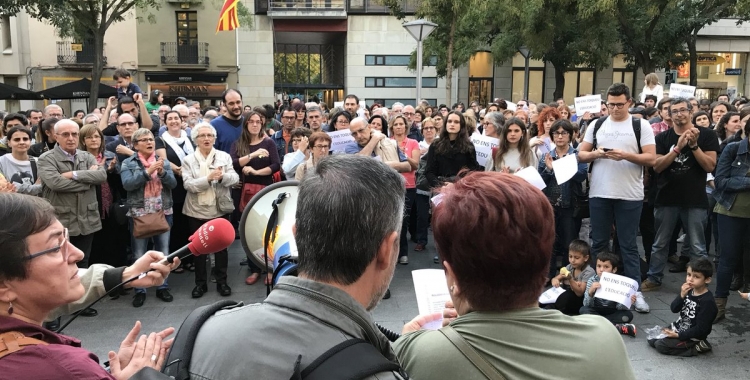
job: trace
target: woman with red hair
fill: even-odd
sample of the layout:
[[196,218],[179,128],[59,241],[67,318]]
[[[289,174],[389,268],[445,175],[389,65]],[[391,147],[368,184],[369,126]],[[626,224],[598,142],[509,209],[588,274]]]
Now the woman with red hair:
[[549,133],[551,127],[554,122],[561,119],[561,115],[557,109],[553,107],[545,107],[539,115],[538,122],[542,127],[538,129],[538,135],[530,140],[529,143],[537,157],[540,157],[554,149]]
[[[598,378],[605,373],[617,374],[618,379],[635,379],[622,339],[608,321],[600,317],[587,315],[571,317],[554,310],[539,309],[537,302],[546,281],[555,234],[553,209],[543,193],[521,178],[510,174],[491,172],[474,172],[443,188],[441,197],[433,210],[433,230],[454,310],[459,315],[438,331],[418,330],[425,322],[435,319],[430,316],[421,316],[405,326],[402,337],[394,343],[394,349],[403,367],[410,376],[416,379],[467,379],[504,378],[511,379]],[[587,342],[570,349],[571,342]]]

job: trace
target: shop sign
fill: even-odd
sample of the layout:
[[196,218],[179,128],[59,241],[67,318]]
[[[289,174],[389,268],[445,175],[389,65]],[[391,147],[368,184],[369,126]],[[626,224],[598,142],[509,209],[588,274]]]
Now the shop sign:
[[699,54],[697,58],[697,61],[698,65],[716,65],[721,64],[725,62],[724,58],[716,55],[710,54]]
[[724,74],[727,75],[742,75],[742,69],[740,68],[726,68]]
[[166,97],[176,97],[180,96],[188,98],[220,98],[227,87],[226,85],[212,85],[197,83],[179,83],[177,84],[159,84],[150,86],[150,91],[159,90],[163,92]]

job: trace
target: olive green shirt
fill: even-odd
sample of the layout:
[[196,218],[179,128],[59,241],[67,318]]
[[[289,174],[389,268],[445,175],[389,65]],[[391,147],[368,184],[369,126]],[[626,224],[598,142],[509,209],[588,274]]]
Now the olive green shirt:
[[[610,380],[635,378],[622,338],[610,322],[602,317],[593,315],[567,316],[558,311],[535,308],[527,308],[503,313],[472,312],[457,318],[451,325],[478,353],[508,379],[606,379]],[[404,369],[414,379],[486,380],[483,374],[470,363],[441,332],[421,330],[403,336],[394,343],[393,347]]]

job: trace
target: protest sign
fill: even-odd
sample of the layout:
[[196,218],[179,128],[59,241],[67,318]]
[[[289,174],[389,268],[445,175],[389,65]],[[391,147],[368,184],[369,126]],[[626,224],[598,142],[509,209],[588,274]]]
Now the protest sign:
[[638,281],[622,276],[606,272],[603,272],[599,282],[601,287],[595,292],[594,297],[613,301],[622,304],[628,308],[632,305],[631,298],[637,291],[639,287]]
[[602,100],[601,95],[588,95],[586,96],[578,97],[574,98],[574,101],[576,113],[577,116],[583,116],[586,112],[590,112],[592,114],[601,112],[601,102]]
[[347,145],[356,144],[355,140],[353,138],[349,129],[344,130],[331,132],[327,132],[332,139],[331,146],[330,150],[334,153],[344,153]]
[[557,299],[560,295],[566,291],[566,290],[561,287],[552,287],[540,295],[538,302],[541,304],[551,304],[555,303]]
[[670,85],[669,97],[673,99],[678,98],[688,98],[694,96],[696,88],[695,86],[683,85],[674,83]]
[[558,184],[562,184],[566,182],[572,178],[578,171],[578,162],[576,154],[570,154],[562,158],[553,161],[552,165],[556,179]]
[[344,106],[344,102],[334,102],[334,108],[338,108],[336,107],[343,108]]
[[546,186],[546,184],[539,173],[536,167],[530,166],[522,169],[514,174],[520,177],[539,189],[539,190],[543,190]]
[[488,160],[491,160],[492,153],[492,149],[499,145],[499,139],[481,135],[477,134],[471,136],[471,140],[475,147],[477,161],[483,168]]

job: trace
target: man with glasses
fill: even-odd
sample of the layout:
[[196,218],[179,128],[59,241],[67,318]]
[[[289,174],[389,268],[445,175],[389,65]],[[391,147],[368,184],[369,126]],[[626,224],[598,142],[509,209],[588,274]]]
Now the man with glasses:
[[419,128],[414,121],[414,117],[416,114],[415,107],[408,105],[403,108],[403,115],[407,121],[407,125],[409,129],[407,135],[407,137],[415,140],[421,142],[424,138],[421,133]]
[[296,112],[292,106],[288,106],[283,109],[281,115],[282,129],[275,132],[272,138],[276,145],[278,152],[283,164],[284,157],[288,153],[292,153],[294,150],[292,142],[292,132],[295,128]]
[[51,104],[47,106],[43,109],[44,120],[45,119],[50,118],[54,118],[61,119],[65,116],[61,107],[55,104]]
[[[685,99],[678,98],[671,100],[668,113],[674,126],[655,137],[656,149],[655,173],[659,173],[658,181],[659,185],[655,201],[655,222],[656,232],[647,279],[641,283],[641,291],[659,290],[662,282],[664,268],[667,262],[669,247],[676,224],[680,219],[686,235],[685,243],[694,257],[707,256],[704,231],[707,221],[708,202],[705,190],[706,175],[715,169],[719,145],[716,131],[693,125],[691,119],[693,105]],[[683,255],[677,265],[685,267],[690,258]]]
[[160,127],[165,125],[165,117],[166,113],[170,111],[172,109],[167,105],[160,105],[157,111],[160,123]]
[[[636,241],[638,228],[644,196],[643,177],[643,167],[653,166],[655,158],[655,147],[653,131],[647,121],[633,118],[627,111],[632,101],[630,91],[625,84],[615,83],[607,90],[607,105],[610,116],[601,118],[587,128],[583,142],[579,146],[578,162],[591,163],[589,196],[592,236],[592,259],[595,260],[598,253],[608,249],[613,223],[615,226],[624,268],[624,275],[640,283],[640,256]],[[640,292],[637,293],[636,311],[648,312],[649,308]]]
[[368,120],[362,118],[355,118],[350,124],[350,131],[355,140],[356,144],[350,144],[345,147],[346,154],[354,154],[374,157],[380,160],[395,170],[401,173],[405,172],[409,172],[413,170],[405,155],[397,146],[394,140],[388,138],[382,133],[369,127]]
[[106,181],[107,177],[105,168],[98,165],[95,157],[86,151],[78,150],[79,142],[79,127],[77,123],[68,119],[63,119],[56,123],[54,128],[57,144],[55,148],[43,154],[38,160],[38,169],[42,184],[42,196],[54,206],[58,220],[69,230],[70,242],[84,253],[84,259],[77,263],[80,268],[87,268],[94,233],[102,228],[96,192],[96,186]]

